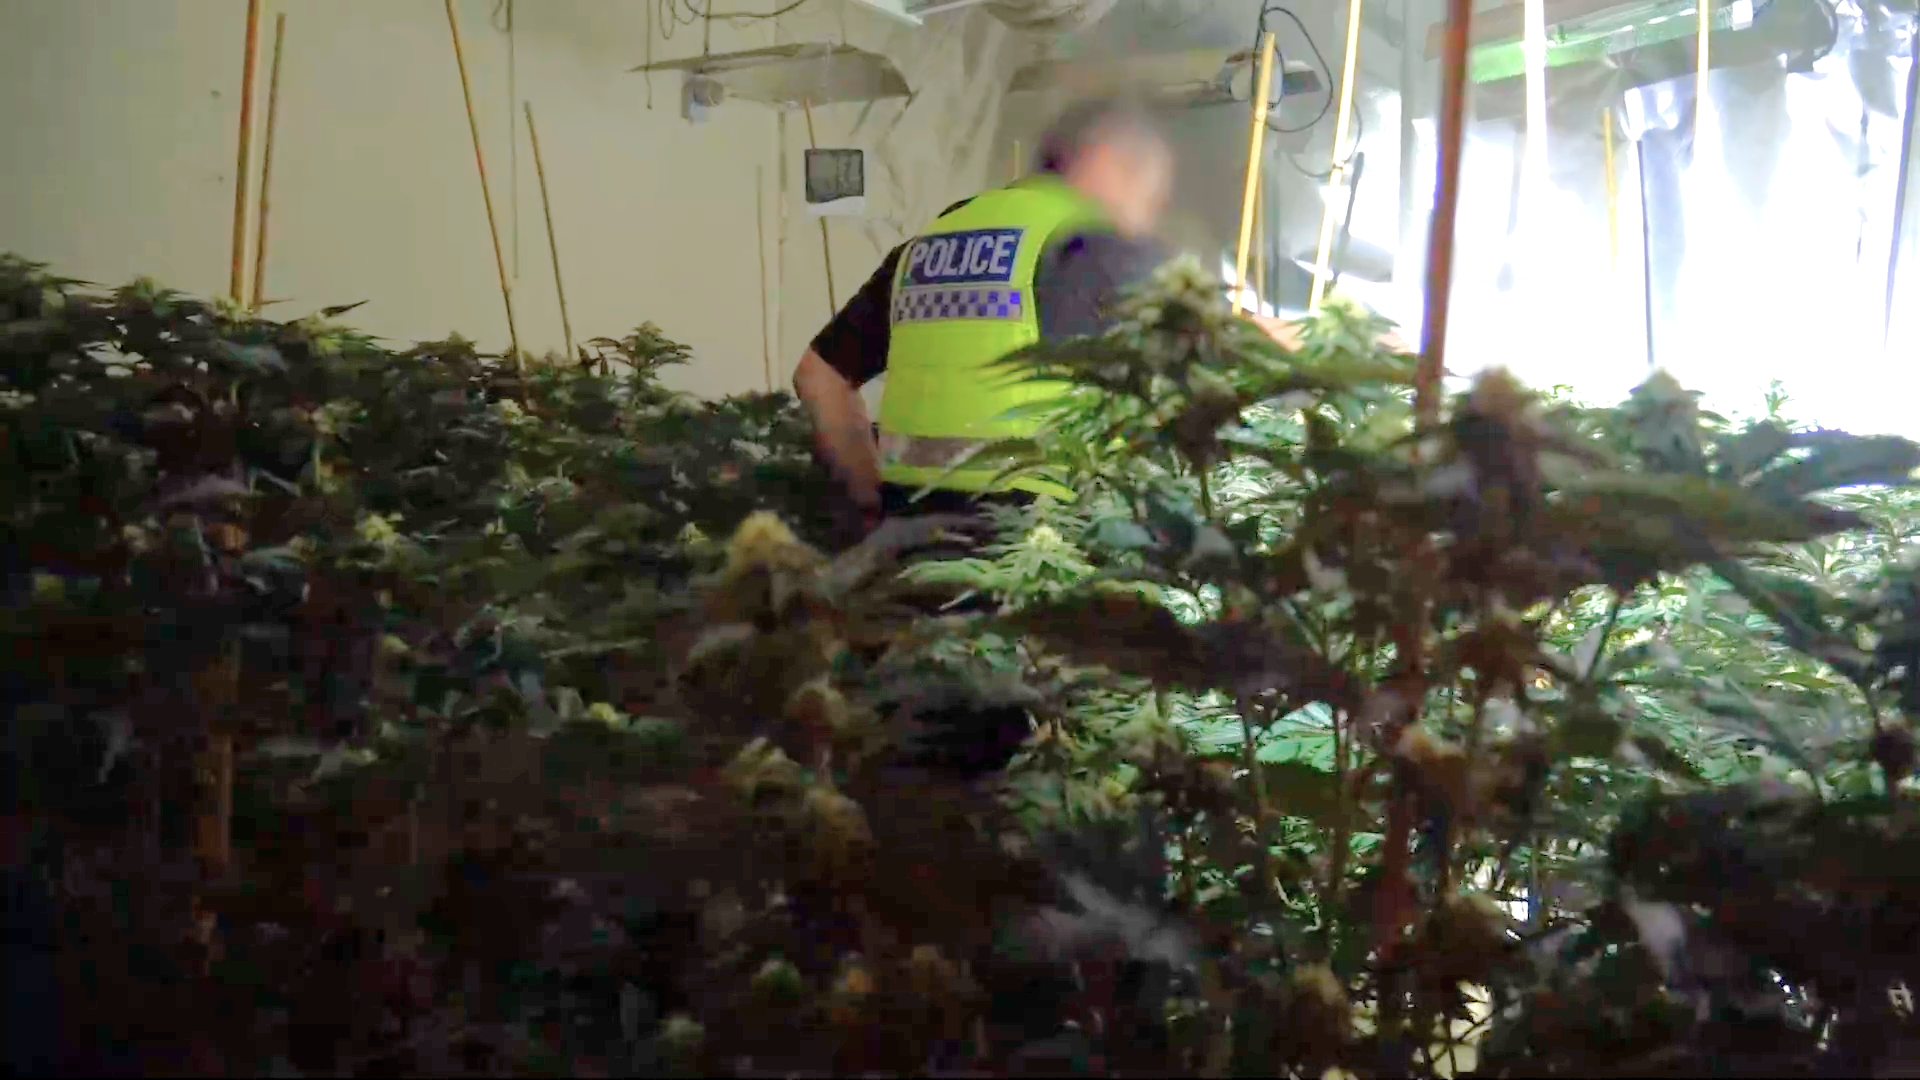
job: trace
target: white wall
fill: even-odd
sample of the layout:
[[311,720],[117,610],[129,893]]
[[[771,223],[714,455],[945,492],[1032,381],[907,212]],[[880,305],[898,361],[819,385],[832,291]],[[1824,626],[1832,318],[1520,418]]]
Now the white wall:
[[[575,338],[619,334],[647,319],[695,349],[695,364],[671,376],[681,388],[714,395],[784,384],[793,361],[829,313],[818,228],[799,207],[799,154],[808,135],[797,111],[784,127],[791,179],[784,264],[778,252],[778,119],[770,106],[730,100],[699,127],[680,120],[678,76],[644,77],[627,71],[647,60],[697,54],[701,28],[683,25],[664,41],[653,0],[517,0],[514,89],[535,108]],[[268,0],[262,22],[255,149],[262,144],[274,14],[289,15],[272,183],[267,295],[284,318],[364,298],[353,324],[402,342],[459,333],[498,349],[508,335],[444,8],[440,0]],[[244,0],[0,0],[0,230],[0,247],[92,281],[115,285],[142,274],[198,294],[227,292],[245,11]],[[913,100],[814,109],[820,143],[865,146],[876,156],[870,221],[835,220],[830,227],[838,300],[865,279],[885,249],[1007,166],[997,136],[1000,88],[1026,46],[981,10],[957,12],[916,31],[841,0],[815,0],[783,19],[713,23],[713,52],[798,40],[839,40],[892,55],[917,92]],[[524,348],[560,349],[562,333],[532,157],[519,122],[517,202],[513,199],[507,36],[495,28],[498,0],[458,0],[462,33]],[[756,201],[764,211],[769,302],[762,318]],[[726,10],[772,10],[775,0],[734,0]]]

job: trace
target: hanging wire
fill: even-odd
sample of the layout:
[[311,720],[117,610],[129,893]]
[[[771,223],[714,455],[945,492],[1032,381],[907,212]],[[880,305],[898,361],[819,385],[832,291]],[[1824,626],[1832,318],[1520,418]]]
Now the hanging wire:
[[[1356,98],[1353,109],[1354,132],[1351,145],[1345,155],[1341,158],[1338,168],[1344,171],[1359,152],[1359,147],[1364,136],[1364,112]],[[1320,172],[1313,171],[1299,163],[1291,151],[1282,156],[1293,168],[1307,178],[1323,182],[1331,179],[1332,169]]]
[[[1300,32],[1322,73],[1325,92],[1320,109],[1311,121],[1298,127],[1289,128],[1267,121],[1271,130],[1284,134],[1297,134],[1309,131],[1322,122],[1330,112],[1336,90],[1334,74],[1310,32],[1296,14],[1287,8],[1271,4],[1264,4],[1257,20],[1256,41],[1266,32],[1268,14],[1282,14],[1292,21]],[[1344,230],[1350,226],[1354,205],[1357,201],[1359,176],[1351,167],[1362,158],[1359,149],[1364,137],[1364,111],[1356,95],[1352,106],[1354,131],[1351,145],[1338,164],[1324,171],[1316,172],[1301,164],[1291,151],[1281,155],[1291,168],[1305,177],[1319,183],[1329,183],[1336,169],[1350,176]],[[1279,58],[1284,85],[1284,54]]]
[[[703,56],[711,52],[711,24],[718,19],[733,24],[771,20],[775,20],[802,7],[812,0],[793,0],[766,13],[715,11],[697,4],[693,0],[651,0],[646,9],[648,25],[645,64],[650,69],[652,65],[656,21],[659,41],[671,41],[677,29],[703,25]],[[647,89],[647,109],[654,108],[652,73],[649,69],[645,74]]]
[[661,17],[661,40],[670,40],[678,29],[716,20],[733,23],[777,19],[807,4],[812,0],[793,0],[771,11],[762,13],[723,11],[713,11],[711,7],[698,4],[693,0],[654,0]]
[[[1335,93],[1335,76],[1304,23],[1290,9],[1276,5],[1265,4],[1258,14],[1255,38],[1255,49],[1266,30],[1268,14],[1282,14],[1292,21],[1299,30],[1322,73],[1325,92],[1320,109],[1313,119],[1299,127],[1289,128],[1275,123],[1270,117],[1268,121],[1269,129],[1282,134],[1296,134],[1310,130],[1324,120],[1331,108]],[[1285,54],[1281,51],[1277,57],[1283,88],[1285,77]]]

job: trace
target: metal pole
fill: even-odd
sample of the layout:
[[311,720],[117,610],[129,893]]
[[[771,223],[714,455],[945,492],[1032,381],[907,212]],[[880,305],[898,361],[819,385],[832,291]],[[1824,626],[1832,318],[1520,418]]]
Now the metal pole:
[[1640,216],[1642,248],[1643,306],[1647,363],[1650,370],[1656,366],[1654,306],[1650,236],[1651,232],[1648,217],[1649,203],[1645,168],[1644,135],[1635,144],[1636,167],[1640,201]]
[[1914,199],[1911,191],[1915,148],[1915,130],[1920,118],[1915,115],[1920,103],[1920,55],[1916,55],[1910,66],[1907,82],[1901,154],[1895,189],[1887,273],[1885,309],[1883,317],[1883,346],[1891,344],[1895,298],[1903,251],[1907,244],[1904,232],[1909,204]]

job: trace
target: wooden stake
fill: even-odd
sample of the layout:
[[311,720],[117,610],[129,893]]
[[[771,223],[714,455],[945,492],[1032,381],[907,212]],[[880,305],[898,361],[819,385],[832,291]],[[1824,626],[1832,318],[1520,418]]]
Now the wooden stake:
[[[194,752],[196,830],[192,843],[202,885],[227,879],[232,869],[232,827],[234,772],[234,739],[231,727],[231,711],[238,697],[239,662],[236,656],[228,652],[190,673],[187,705],[199,715],[204,742]],[[203,949],[200,972],[205,975],[220,955],[217,914],[206,907],[204,891],[197,889],[193,898],[194,938]]]
[[513,307],[511,286],[500,241],[496,218],[487,179],[482,146],[455,8],[454,0],[445,0],[445,9],[450,29],[474,151],[475,157],[508,324],[510,343],[516,370],[524,372],[524,361],[521,353]]
[[1318,241],[1308,311],[1318,311],[1332,276],[1331,258],[1337,214],[1344,214],[1344,207],[1335,207],[1334,192],[1345,190],[1347,199],[1352,199],[1353,191],[1347,189],[1345,169],[1355,87],[1357,80],[1357,57],[1361,26],[1362,0],[1350,0],[1347,35],[1334,138],[1323,209],[1323,217]]
[[216,844],[212,854],[216,865],[223,874],[232,864],[232,825],[234,801],[235,757],[234,738],[229,733],[213,736],[213,757],[215,768],[217,829]]
[[1236,315],[1240,314],[1248,268],[1265,135],[1267,127],[1273,63],[1275,55],[1275,37],[1271,31],[1262,33],[1255,88],[1251,108],[1252,117],[1236,258],[1236,273],[1233,289],[1232,311]]
[[261,0],[248,0],[245,34],[245,55],[243,64],[237,161],[234,183],[235,196],[230,278],[230,294],[236,303],[244,303],[247,210],[251,164],[254,88],[256,74]]
[[274,51],[269,80],[269,99],[258,197],[253,279],[250,310],[257,312],[263,303],[268,234],[270,183],[277,125],[278,95],[286,18],[285,12],[276,15]]
[[576,360],[573,340],[561,272],[561,264],[557,249],[557,240],[552,221],[550,199],[533,115],[530,102],[524,102],[531,147],[535,162],[547,232],[568,358],[570,363]]
[[[824,215],[818,221],[822,240],[827,289],[830,303],[830,318],[839,312],[834,284],[828,231]],[[818,148],[810,108],[810,103],[803,100],[803,110],[805,114],[808,131],[809,147],[817,151]]]
[[1422,355],[1416,371],[1416,418],[1422,426],[1430,425],[1438,420],[1447,325],[1463,146],[1469,34],[1473,0],[1449,0],[1441,67],[1441,96],[1437,143],[1438,175],[1427,257]]
[[763,364],[767,391],[770,395],[774,390],[773,368],[768,337],[770,325],[769,311],[764,186],[764,166],[756,167],[756,231],[759,262],[759,289],[762,320],[761,332],[763,351]]

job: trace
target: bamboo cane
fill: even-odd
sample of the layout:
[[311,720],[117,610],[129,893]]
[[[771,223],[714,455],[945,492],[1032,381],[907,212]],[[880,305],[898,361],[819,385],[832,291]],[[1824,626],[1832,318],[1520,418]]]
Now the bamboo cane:
[[1251,113],[1248,156],[1237,247],[1232,309],[1235,315],[1240,314],[1248,266],[1266,128],[1268,120],[1273,61],[1275,56],[1275,37],[1271,31],[1262,34]]
[[524,372],[524,361],[521,353],[513,307],[511,286],[500,241],[496,218],[487,179],[479,127],[474,108],[470,83],[455,9],[454,0],[444,0],[470,130],[474,152],[506,314],[512,352],[516,370]]
[[775,388],[769,339],[770,319],[769,310],[765,210],[765,188],[764,165],[756,168],[756,231],[759,272],[759,290],[761,313],[761,333],[763,353],[763,366],[767,391],[770,395]]
[[236,303],[245,303],[245,264],[247,237],[247,209],[252,159],[252,134],[261,0],[249,0],[245,28],[245,54],[243,63],[237,158],[234,186],[235,194],[230,275],[230,294]]
[[1711,22],[1713,9],[1712,0],[1698,0],[1696,7],[1698,15],[1695,133],[1697,141],[1701,127],[1706,122],[1707,102],[1707,83],[1710,65]]
[[[1438,422],[1446,325],[1459,187],[1469,35],[1473,0],[1448,0],[1441,74],[1441,109],[1438,128],[1438,175],[1434,213],[1429,236],[1423,350],[1415,371],[1415,416],[1418,429],[1429,429]],[[1383,856],[1373,903],[1374,940],[1384,959],[1398,952],[1401,931],[1416,900],[1408,875],[1409,841],[1417,808],[1410,793],[1398,789],[1388,803]],[[1406,615],[1395,623],[1393,636],[1402,674],[1394,680],[1405,700],[1418,703],[1426,685],[1426,638],[1431,600],[1417,582]],[[1378,1030],[1398,1036],[1403,1005],[1397,995],[1384,998]]]
[[[207,663],[189,676],[188,704],[199,713],[206,743],[195,751],[196,831],[193,850],[203,883],[226,879],[232,868],[232,832],[235,742],[230,726],[230,711],[237,699],[239,664],[231,653]],[[193,898],[194,937],[205,950],[200,959],[203,975],[219,957],[218,914],[207,907],[205,893],[197,890]]]
[[1266,194],[1266,185],[1263,181],[1257,188],[1254,215],[1254,232],[1256,241],[1253,250],[1253,287],[1256,313],[1264,314],[1267,291],[1267,232],[1265,220]]
[[1449,0],[1441,67],[1441,98],[1438,131],[1436,196],[1429,238],[1425,288],[1422,353],[1416,372],[1416,415],[1421,425],[1431,424],[1438,419],[1449,301],[1462,160],[1469,32],[1473,0]]
[[[830,304],[829,318],[839,312],[835,289],[827,224],[823,215],[818,221],[822,242],[826,281]],[[802,100],[808,131],[809,147],[814,150],[818,150],[809,102]]]
[[554,273],[555,282],[568,358],[570,363],[577,359],[575,352],[557,247],[557,238],[553,226],[550,201],[541,152],[530,102],[524,102],[530,142],[536,168]]
[[1611,270],[1617,274],[1619,261],[1618,206],[1619,194],[1616,168],[1614,118],[1611,108],[1602,109],[1602,126],[1607,212],[1607,221]]
[[268,246],[268,227],[270,204],[270,184],[277,128],[278,96],[286,19],[285,12],[276,15],[274,49],[269,80],[269,97],[257,208],[253,282],[251,294],[251,310],[257,312],[263,304],[266,261]]
[[[198,693],[191,697],[200,714],[207,741],[194,755],[196,790],[200,792],[194,846],[203,881],[224,878],[231,867],[231,830],[233,770],[233,735],[215,728],[213,717],[222,703],[216,694]],[[236,304],[244,304],[248,179],[250,175],[254,87],[257,63],[260,0],[248,0],[235,186],[235,202],[230,271],[230,296]],[[217,915],[206,908],[204,895],[196,891],[193,900],[193,933],[205,950],[200,964],[203,975],[218,953]],[[224,669],[216,664],[217,675],[209,681],[203,675],[194,681],[216,689],[225,684]]]
[[1318,311],[1333,271],[1330,265],[1336,222],[1336,207],[1332,195],[1346,186],[1345,159],[1352,115],[1353,96],[1357,79],[1357,58],[1361,24],[1362,0],[1350,0],[1347,34],[1337,115],[1320,232],[1318,239],[1308,311]]
[[790,175],[790,158],[786,151],[788,143],[789,110],[783,108],[776,111],[774,130],[776,146],[775,160],[776,172],[776,231],[772,297],[774,314],[773,339],[779,349],[786,349],[785,272],[787,264],[786,253],[789,239],[791,182]]

